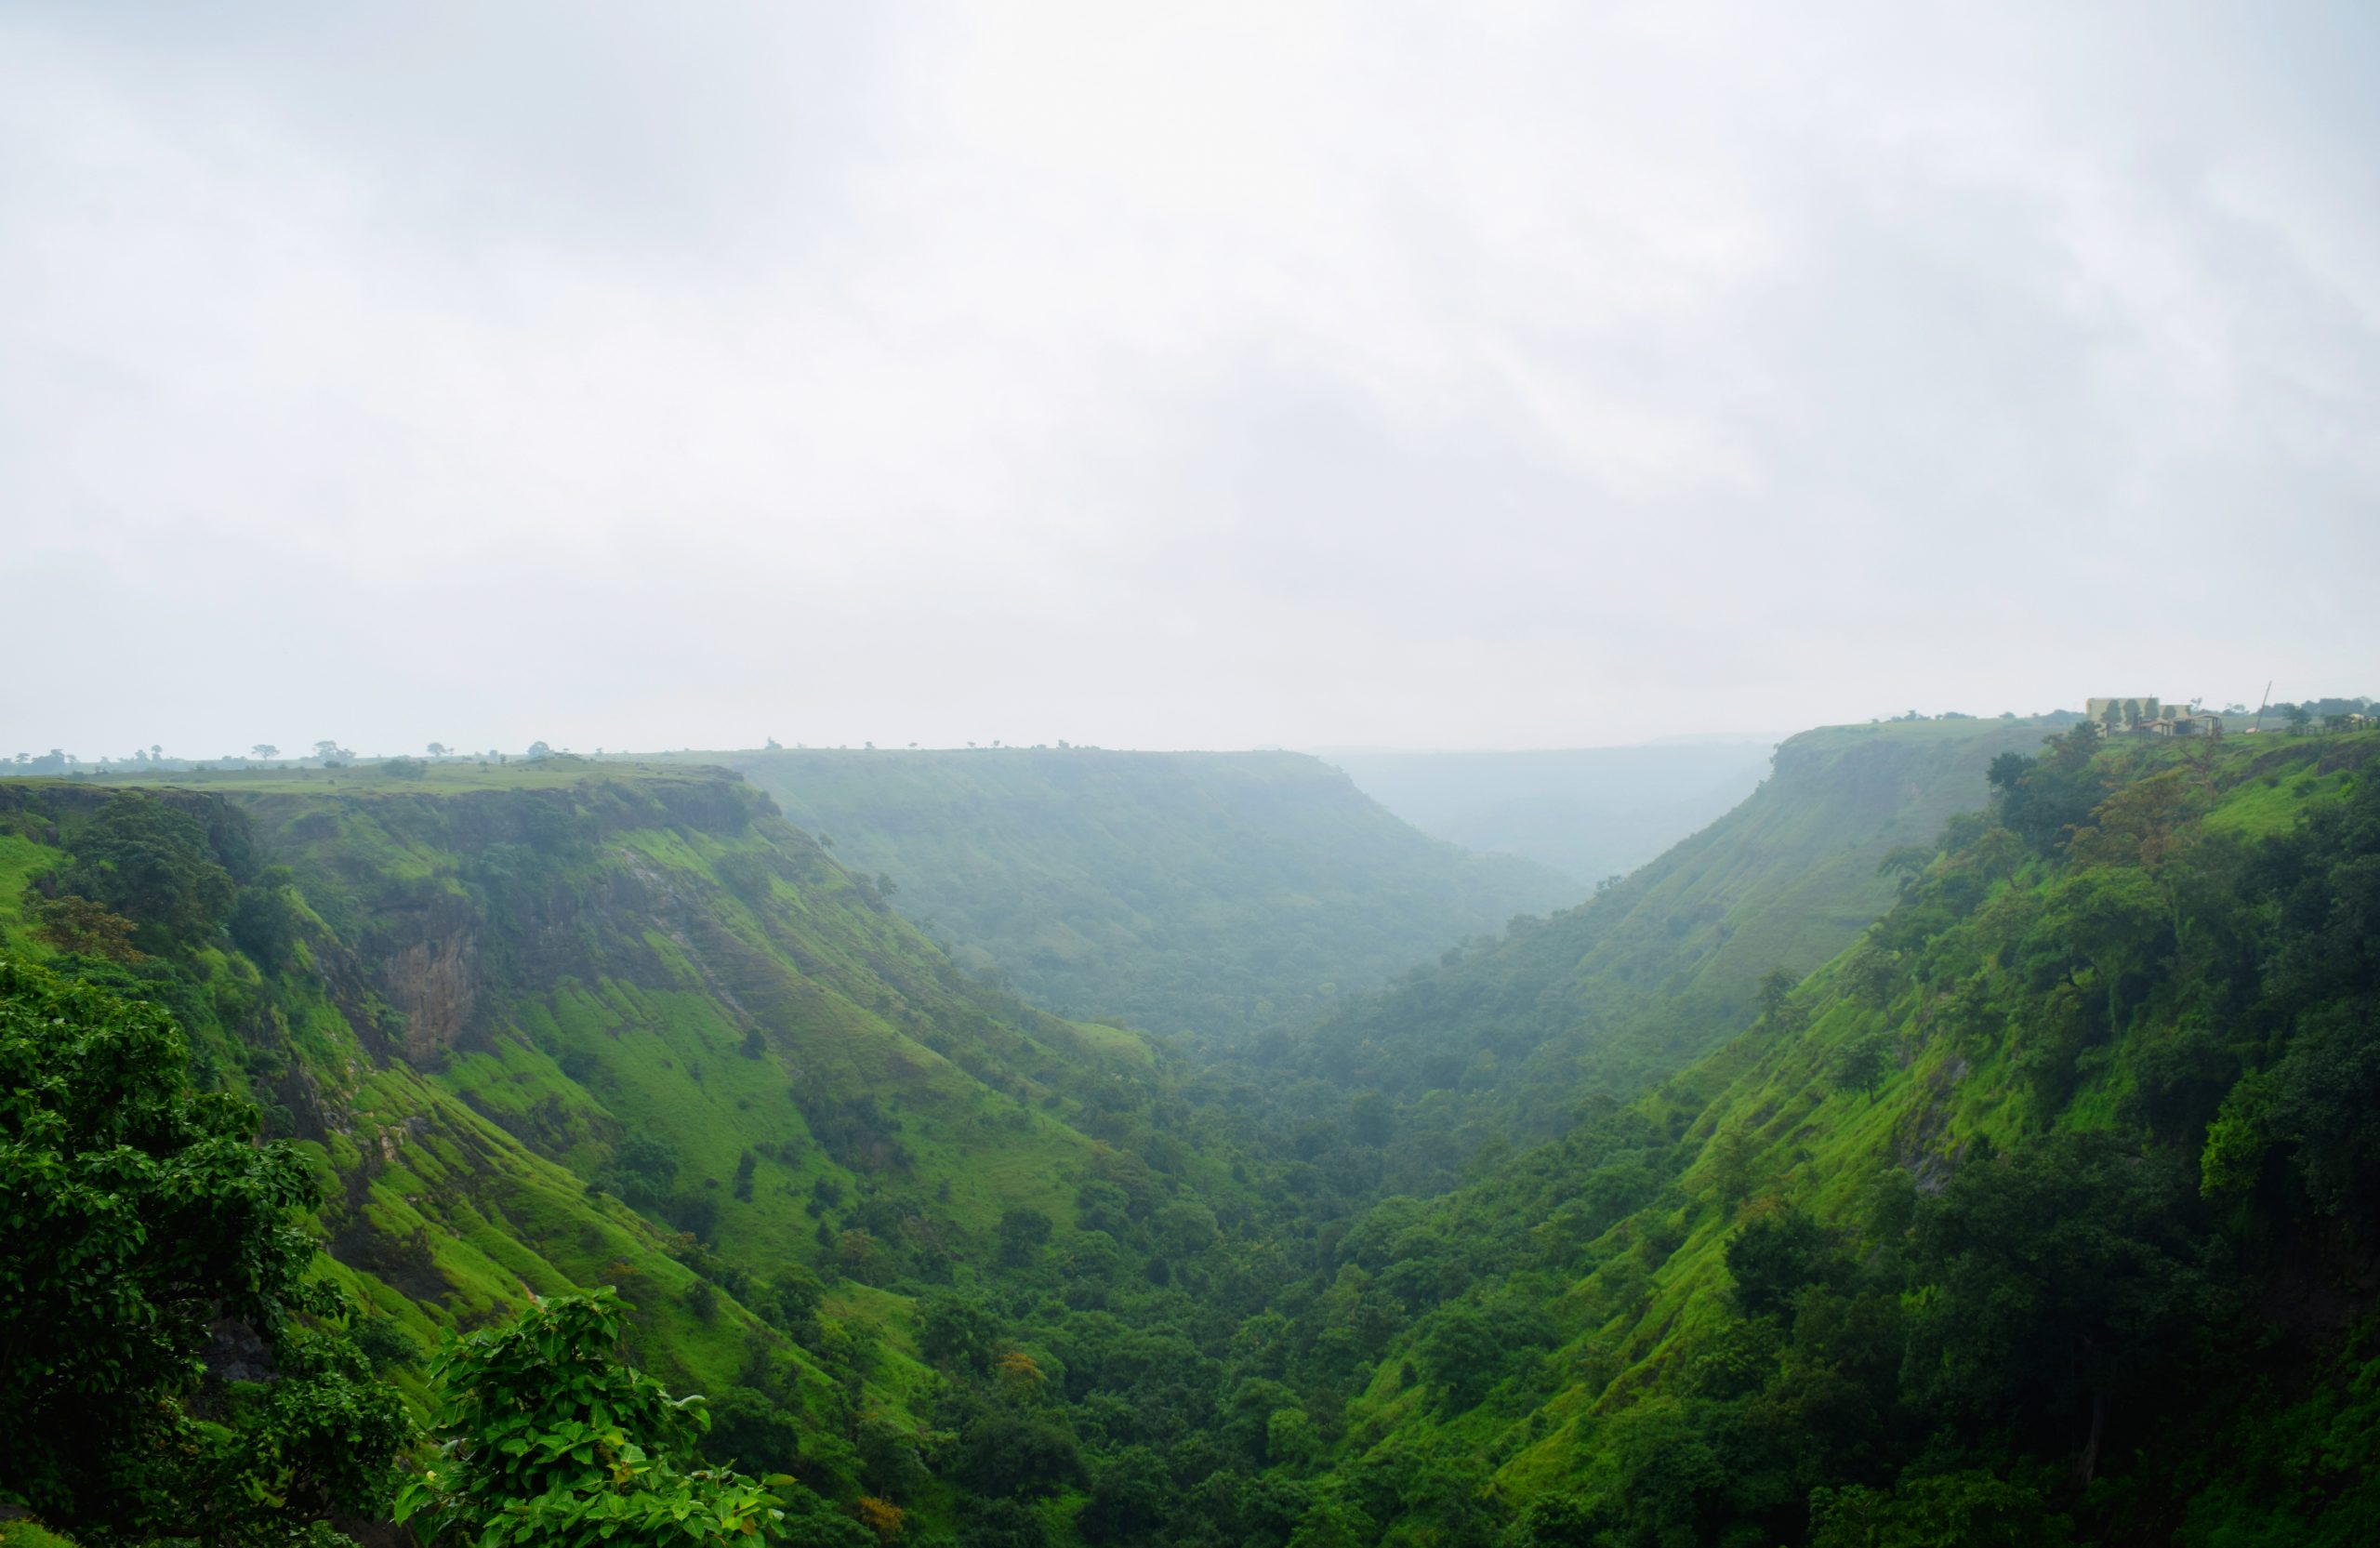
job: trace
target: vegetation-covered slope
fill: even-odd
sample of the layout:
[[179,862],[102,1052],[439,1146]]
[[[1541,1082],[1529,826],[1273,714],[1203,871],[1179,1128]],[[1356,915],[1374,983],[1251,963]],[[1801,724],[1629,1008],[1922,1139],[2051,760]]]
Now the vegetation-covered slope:
[[1520,914],[1573,901],[1582,890],[1567,879],[1509,856],[1474,856],[1417,832],[1316,760],[1291,753],[1154,753],[1009,748],[932,752],[779,750],[694,755],[737,769],[777,799],[792,822],[831,839],[836,855],[856,872],[891,879],[901,908],[931,924],[963,963],[998,966],[1031,1002],[1070,1016],[1113,1018],[1151,1029],[1233,1036],[1306,1021],[1337,999]]
[[[15,950],[73,978],[166,1006],[191,1036],[198,1082],[249,1093],[313,1158],[327,1201],[320,1224],[350,1290],[378,1313],[374,1338],[394,1381],[418,1395],[420,1357],[437,1331],[485,1324],[535,1294],[611,1283],[632,1303],[639,1357],[671,1382],[720,1398],[719,1446],[850,1500],[863,1488],[942,1509],[918,1458],[928,1445],[912,1291],[963,1280],[1112,1210],[1114,1270],[1138,1273],[1151,1223],[1213,1171],[1188,1130],[1159,1135],[1138,1112],[1159,1078],[1152,1049],[1134,1037],[1042,1016],[976,985],[740,781],[722,774],[415,766],[386,774],[221,775],[196,788],[139,790],[76,781],[0,783],[0,933]],[[1201,1202],[1188,1217],[1215,1243],[1214,1211]]]
[[1982,800],[1985,770],[1999,753],[2037,742],[2043,731],[2031,722],[1942,721],[1830,728],[1796,735],[1779,748],[1771,778],[1742,805],[1589,902],[1544,920],[1519,920],[1503,938],[1408,975],[1394,989],[1351,1002],[1297,1041],[1276,1044],[1276,1062],[1342,1091],[1373,1091],[1408,1108],[1426,1131],[1405,1149],[1408,1165],[1461,1154],[1494,1138],[1540,1136],[1566,1123],[1581,1095],[1633,1093],[1712,1048],[1754,1005],[1761,978],[1781,966],[1803,972],[1841,950],[1892,901],[1893,882],[1877,867],[1895,848],[1931,836],[1946,816]]
[[1316,756],[1349,774],[1360,789],[1422,831],[1478,852],[1515,854],[1555,868],[1584,889],[1607,878],[1631,872],[1736,806],[1757,787],[1768,764],[1769,742],[1742,740],[1520,751],[1318,750]]
[[1357,1380],[1342,1442],[1315,1463],[1344,1515],[1394,1541],[1543,1543],[2362,1542],[2380,1530],[2380,737],[2093,749],[2082,736],[1995,766],[1992,810],[1949,823],[1885,919],[1710,1059],[1624,1107],[1607,1108],[1442,1204],[1384,1203],[1344,1237],[1323,1291],[1283,1340],[1312,1384]]

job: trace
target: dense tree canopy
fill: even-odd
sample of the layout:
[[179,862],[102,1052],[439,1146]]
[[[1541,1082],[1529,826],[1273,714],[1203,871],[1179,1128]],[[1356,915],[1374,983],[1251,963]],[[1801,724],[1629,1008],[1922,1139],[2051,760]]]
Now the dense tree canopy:
[[[63,982],[22,962],[0,959],[0,1499],[14,1498],[99,1542],[189,1536],[222,1543],[273,1542],[334,1511],[368,1515],[388,1501],[391,1461],[409,1431],[394,1396],[374,1384],[354,1347],[329,1330],[345,1310],[335,1292],[307,1278],[316,1246],[295,1214],[316,1200],[309,1168],[287,1144],[256,1145],[257,1110],[231,1096],[190,1092],[181,1034],[163,1012]],[[278,1369],[269,1385],[198,1393],[210,1341],[240,1329],[263,1339]]]

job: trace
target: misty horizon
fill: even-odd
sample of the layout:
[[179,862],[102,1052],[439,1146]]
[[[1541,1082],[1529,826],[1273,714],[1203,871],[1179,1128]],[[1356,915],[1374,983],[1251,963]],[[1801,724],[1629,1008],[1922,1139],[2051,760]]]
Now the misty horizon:
[[528,726],[557,746],[698,747],[735,728],[817,744],[1077,741],[1105,746],[1580,747],[1742,726],[1851,723],[1909,708],[2026,713],[2114,691],[2242,703],[2359,690],[2334,674],[2380,655],[2380,614],[2360,600],[2380,552],[2380,293],[2372,13],[1990,7],[1796,14],[1730,5],[1629,11],[1035,7],[835,15],[718,7],[694,28],[626,6],[340,10],[8,6],[0,20],[0,484],[18,638],[74,669],[19,677],[0,711],[13,751],[336,733],[354,746],[489,745]]
[[[1792,736],[1833,726],[1874,725],[1910,720],[1951,721],[2002,720],[2058,724],[2082,715],[2080,705],[1985,715],[1956,710],[1871,715],[1859,720],[1769,730],[1711,730],[1616,741],[1530,746],[1257,744],[1252,746],[1169,746],[1122,747],[1056,737],[1029,741],[995,738],[947,743],[905,741],[811,742],[765,734],[756,740],[718,738],[678,746],[632,748],[604,744],[582,747],[542,738],[499,739],[481,748],[432,741],[403,747],[351,747],[337,738],[329,757],[340,762],[403,758],[529,758],[552,755],[615,759],[758,752],[771,748],[813,751],[942,752],[1062,750],[1164,754],[1292,752],[1327,761],[1342,757],[1558,757],[1564,754],[1738,748],[1765,751]],[[154,743],[117,753],[60,747],[40,751],[20,748],[14,756],[17,764],[66,758],[69,766],[158,763],[314,762],[324,756],[319,740],[286,745],[259,743],[213,753]],[[2329,694],[2307,696],[2307,702],[2371,706],[2371,696]],[[2228,718],[2255,717],[2257,708],[2235,703],[2205,706]],[[2294,701],[2277,699],[2266,713],[2280,724],[2280,711]],[[0,774],[13,766],[0,753]]]
[[[495,741],[483,748],[428,742],[402,748],[349,747],[342,740],[329,756],[342,761],[419,757],[457,759],[552,756],[629,759],[640,756],[681,756],[709,752],[748,753],[773,749],[813,751],[943,752],[1063,750],[1165,754],[1289,752],[1327,761],[1339,756],[1375,755],[1460,758],[1468,755],[1527,756],[1587,752],[1620,752],[1693,747],[1763,748],[1805,731],[1827,729],[1817,725],[1780,731],[1712,731],[1624,741],[1536,747],[1491,746],[1338,746],[1299,745],[1120,747],[1061,738],[1017,742],[1004,738],[941,744],[914,741],[808,742],[768,735],[749,741],[722,738],[672,747],[571,746],[543,738]],[[209,753],[155,745],[86,754],[73,748],[57,748],[79,766],[153,761],[167,762],[300,762],[319,760],[318,742],[273,744],[269,756],[256,750],[266,744]],[[1919,719],[2046,721],[2079,710],[2048,710],[2019,715],[1977,716],[1953,711],[1946,716],[1918,715]],[[1844,725],[1875,724],[1904,717],[1872,716]],[[18,749],[26,758],[43,758],[46,753]]]

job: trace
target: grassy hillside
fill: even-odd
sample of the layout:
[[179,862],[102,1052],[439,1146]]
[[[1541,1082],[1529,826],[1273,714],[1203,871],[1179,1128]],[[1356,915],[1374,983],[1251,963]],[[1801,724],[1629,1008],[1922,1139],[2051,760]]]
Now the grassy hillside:
[[1766,769],[1770,748],[1765,742],[1674,744],[1527,751],[1319,750],[1316,755],[1346,773],[1365,793],[1423,831],[1477,852],[1514,854],[1553,867],[1583,888],[1635,869],[1739,804],[1757,787]]
[[1329,1290],[1289,1337],[1316,1383],[1343,1371],[1363,1387],[1344,1407],[1345,1439],[1315,1464],[1342,1504],[1395,1542],[1640,1543],[2351,1542],[2380,1529],[2380,1283],[2371,1246],[2380,1226],[2379,939],[2380,735],[2126,748],[2001,765],[2005,787],[1990,813],[1948,823],[1884,919],[1710,1058],[1627,1105],[1589,1110],[1576,1128],[1442,1204],[1383,1204],[1341,1242]]
[[1401,1158],[1415,1189],[1479,1144],[1545,1134],[1567,1123],[1581,1096],[1633,1093],[1709,1051],[1749,1013],[1763,976],[1783,966],[1797,976],[1843,949],[1892,901],[1894,884],[1877,867],[1895,848],[1931,837],[1949,814],[1979,803],[1992,758],[2039,742],[2043,729],[2032,722],[1942,721],[1829,728],[1796,735],[1779,748],[1771,778],[1738,808],[1589,902],[1544,920],[1522,921],[1490,948],[1460,953],[1341,1010],[1295,1043],[1278,1045],[1276,1064],[1344,1091],[1375,1091],[1402,1107],[1418,1129]]
[[193,1045],[198,1082],[247,1093],[316,1159],[326,1200],[320,1224],[341,1280],[372,1309],[390,1378],[418,1396],[422,1355],[442,1330],[481,1326],[537,1294],[613,1283],[634,1303],[638,1358],[676,1385],[728,1398],[721,1445],[847,1500],[865,1488],[944,1510],[919,1462],[931,1421],[915,1295],[992,1273],[1025,1236],[1064,1244],[1090,1210],[1117,1273],[1137,1275],[1169,1200],[1232,1193],[1185,1117],[1161,1136],[1139,1114],[1160,1081],[1156,1052],[1139,1037],[1041,1015],[973,982],[747,785],[721,771],[443,768],[213,775],[181,788],[100,782],[0,781],[0,944],[11,955],[173,1011]]
[[1333,1003],[1467,937],[1501,929],[1513,916],[1573,901],[1581,889],[1543,868],[1506,856],[1474,856],[1415,831],[1316,761],[1292,753],[1141,753],[1012,748],[929,752],[783,750],[692,755],[735,768],[775,798],[794,823],[831,840],[837,858],[859,874],[889,878],[898,907],[931,925],[962,962],[1000,968],[1029,1001],[1067,1015],[1230,1037],[1304,1022]]

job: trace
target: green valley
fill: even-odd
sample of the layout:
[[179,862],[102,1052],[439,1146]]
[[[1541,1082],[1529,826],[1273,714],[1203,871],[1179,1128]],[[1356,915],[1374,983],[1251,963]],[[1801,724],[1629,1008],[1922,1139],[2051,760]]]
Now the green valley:
[[[1944,721],[1831,728],[1788,739],[1763,787],[1727,816],[1584,903],[1466,940],[1302,1024],[1186,1039],[1056,1017],[962,968],[901,913],[852,838],[806,832],[732,770],[561,759],[0,782],[0,934],[12,1088],[62,1106],[109,1065],[60,1049],[187,1044],[188,1134],[260,1128],[255,1183],[311,1198],[289,1250],[325,1253],[230,1323],[180,1323],[205,1379],[154,1374],[187,1454],[278,1467],[248,1541],[311,1510],[367,1532],[399,1475],[366,1465],[394,1446],[415,1528],[543,1541],[600,1505],[631,1541],[698,1518],[712,1541],[1118,1545],[2228,1542],[2263,1511],[2282,1542],[2356,1541],[2368,1525],[2369,1387],[2370,900],[2380,734],[2116,743],[2033,722]],[[553,1451],[536,1517],[502,1515],[512,1483],[434,1462],[426,1427],[494,1458],[509,1411],[565,1438],[632,1413],[653,1447],[634,1486]],[[163,1485],[101,1486],[58,1461],[6,1487],[80,1542],[162,1541]],[[962,906],[998,911],[980,869],[1011,846],[1033,874],[1090,873],[1091,827],[1043,841],[1019,818],[935,839]],[[1247,876],[1250,794],[1225,824],[1210,782],[1133,787],[1086,810],[1155,803],[1170,844],[1223,848],[1191,877]],[[97,1167],[103,1151],[20,1116],[9,1208],[24,1239],[107,1218],[28,1212],[36,1169]],[[1276,824],[1315,823],[1303,864],[1368,852],[1340,832],[1351,804],[1288,760]],[[9,1412],[15,1454],[84,1402],[54,1353]],[[1100,971],[1167,993],[1184,953],[1126,931],[1109,937]],[[837,778],[872,760],[958,798],[931,762],[862,752],[826,758]],[[81,1307],[79,1280],[27,1263],[20,1293]],[[319,1437],[370,1410],[380,1451]],[[545,1363],[605,1395],[593,1409],[536,1375]],[[1144,833],[1097,864],[1148,865]],[[697,1424],[663,1393],[706,1395]]]
[[1893,5],[85,5],[0,4],[0,539],[10,655],[0,740],[0,1548],[2362,1548],[2380,1543],[2380,705],[2356,679],[2380,658],[2380,6]]

